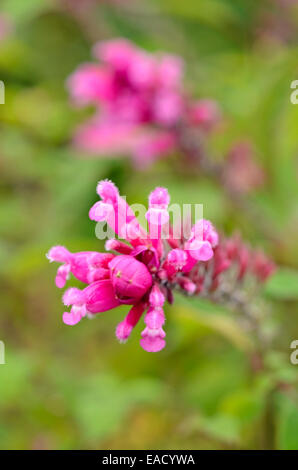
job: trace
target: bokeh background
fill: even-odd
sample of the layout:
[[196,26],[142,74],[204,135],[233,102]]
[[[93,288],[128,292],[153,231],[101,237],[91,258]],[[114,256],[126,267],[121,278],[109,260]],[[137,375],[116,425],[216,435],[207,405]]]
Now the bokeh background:
[[[0,5],[0,78],[6,85],[6,104],[0,106],[0,311],[0,339],[6,343],[6,365],[0,365],[0,448],[5,449],[263,449],[298,449],[298,403],[297,396],[298,366],[290,363],[290,342],[298,338],[298,239],[298,106],[290,103],[290,83],[298,77],[298,10],[295,1],[272,0],[257,2],[246,0],[117,0],[112,1],[72,0],[1,0]],[[274,333],[271,349],[266,352],[264,369],[250,367],[253,354],[249,334],[240,326],[235,314],[205,302],[187,300],[177,297],[175,305],[167,309],[167,347],[159,354],[148,354],[138,346],[141,323],[126,345],[118,344],[113,331],[127,308],[113,310],[72,328],[62,324],[61,292],[54,285],[55,266],[49,264],[44,255],[52,245],[63,244],[73,251],[104,249],[101,242],[95,238],[95,224],[88,219],[88,210],[97,199],[94,186],[102,178],[112,178],[130,202],[146,203],[147,194],[158,184],[168,187],[174,203],[204,203],[204,216],[229,235],[238,229],[247,241],[266,250],[281,267],[263,293],[267,312],[265,330]],[[245,139],[251,141],[266,175],[265,185],[250,196],[251,202],[267,216],[274,238],[269,240],[259,229],[259,219],[249,219],[229,201],[219,186],[208,178],[180,174],[173,169],[173,158],[161,161],[143,172],[135,172],[128,158],[92,158],[74,151],[69,144],[74,127],[89,115],[89,110],[78,111],[71,106],[65,87],[65,78],[82,62],[91,60],[91,48],[96,40],[125,36],[149,51],[163,51],[181,55],[186,61],[186,86],[194,96],[215,98],[223,109],[224,125],[212,144],[217,151],[224,154],[234,140]]]

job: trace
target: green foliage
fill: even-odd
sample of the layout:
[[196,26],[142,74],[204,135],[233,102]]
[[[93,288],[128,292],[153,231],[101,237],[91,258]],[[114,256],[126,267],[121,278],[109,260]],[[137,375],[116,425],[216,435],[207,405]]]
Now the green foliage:
[[17,0],[1,0],[1,11],[13,19],[14,22],[21,22],[29,20],[33,17],[42,12],[49,6],[52,4],[51,0],[45,0],[42,2],[39,0],[28,0],[25,2],[20,2]]
[[272,277],[266,285],[265,290],[266,294],[274,298],[288,300],[298,299],[298,272],[293,270],[285,269],[280,268],[276,274]]
[[293,398],[283,394],[280,394],[277,401],[279,410],[277,424],[277,430],[278,440],[277,445],[279,449],[286,450],[297,450],[298,446],[298,404]]
[[123,423],[128,417],[131,410],[138,406],[148,405],[161,402],[162,394],[162,389],[161,385],[157,380],[151,379],[142,379],[142,378],[127,382],[120,381],[117,377],[109,375],[98,375],[90,378],[83,386],[81,393],[77,393],[77,398],[74,404],[74,413],[77,417],[78,425],[86,437],[91,440],[100,439],[118,431]]

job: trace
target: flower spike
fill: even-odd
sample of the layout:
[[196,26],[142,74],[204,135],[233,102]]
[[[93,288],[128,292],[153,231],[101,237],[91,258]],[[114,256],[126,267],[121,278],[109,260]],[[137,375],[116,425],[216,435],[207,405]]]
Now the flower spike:
[[[138,322],[144,314],[145,327],[141,334],[140,345],[146,352],[160,352],[166,345],[164,328],[165,322],[164,303],[172,304],[174,300],[173,292],[177,290],[188,296],[203,295],[215,300],[226,296],[226,277],[233,273],[234,290],[242,289],[248,278],[250,284],[254,278],[256,287],[273,273],[275,265],[261,252],[254,252],[237,237],[220,240],[217,232],[211,223],[204,219],[199,220],[192,226],[189,237],[173,238],[173,229],[169,223],[168,210],[170,199],[167,189],[158,186],[150,195],[147,216],[150,230],[156,223],[157,229],[154,239],[151,229],[149,237],[141,227],[132,209],[120,195],[117,187],[111,181],[105,180],[98,183],[97,192],[102,199],[91,208],[90,215],[93,220],[105,220],[115,230],[115,238],[106,241],[105,248],[116,253],[81,252],[72,253],[62,246],[54,246],[47,254],[49,261],[61,263],[56,276],[56,285],[63,288],[70,274],[87,285],[82,289],[70,288],[64,293],[63,301],[66,306],[70,306],[70,312],[63,312],[63,322],[68,325],[75,325],[85,317],[90,317],[123,305],[129,305],[129,312],[116,328],[116,336],[121,343],[126,342]],[[169,231],[165,234],[162,229],[166,221]],[[124,235],[124,242],[118,239],[119,234]],[[119,218],[114,218],[115,213]]]

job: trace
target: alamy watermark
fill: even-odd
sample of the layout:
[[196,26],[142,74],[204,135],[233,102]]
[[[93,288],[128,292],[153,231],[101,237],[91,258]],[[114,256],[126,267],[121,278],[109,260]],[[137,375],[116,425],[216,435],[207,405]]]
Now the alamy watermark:
[[0,104],[5,104],[5,87],[4,82],[0,80]]
[[[114,208],[113,205],[104,203],[99,207],[98,218],[104,220],[97,223],[95,231],[96,237],[101,240],[115,238],[115,234],[118,239],[129,240],[135,240],[139,238],[160,239],[189,239],[191,235],[198,240],[203,240],[203,204],[172,204],[164,211],[158,207],[150,207],[149,212],[147,207],[141,204],[133,204],[125,208],[126,200],[125,196],[122,196],[119,210]],[[192,220],[197,222],[193,225]]]
[[291,94],[290,96],[290,100],[292,104],[298,104],[298,80],[295,80],[291,82],[290,88],[294,90]]
[[5,364],[5,345],[3,341],[0,341],[0,364]]
[[298,365],[298,340],[293,340],[291,343],[290,348],[294,350],[291,354],[290,356],[290,360],[293,365]]

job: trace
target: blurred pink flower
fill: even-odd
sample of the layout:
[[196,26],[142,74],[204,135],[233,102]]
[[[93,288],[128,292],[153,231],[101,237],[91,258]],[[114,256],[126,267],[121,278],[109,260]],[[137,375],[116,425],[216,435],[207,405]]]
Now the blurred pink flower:
[[212,100],[202,99],[192,104],[190,108],[190,119],[193,124],[201,126],[204,130],[209,131],[213,129],[215,125],[219,122],[221,115],[219,107],[217,103]]
[[7,36],[12,32],[13,26],[12,22],[9,17],[4,14],[0,14],[0,41],[6,39]]
[[102,121],[101,117],[97,116],[79,127],[74,138],[74,144],[76,148],[95,155],[105,155],[106,157],[125,153],[129,153],[133,158],[136,167],[143,168],[150,164],[156,159],[171,152],[175,147],[175,135],[171,132],[151,128],[148,126],[144,126],[127,122],[109,121]]
[[263,170],[256,162],[253,148],[250,142],[246,141],[242,141],[234,145],[234,146],[230,151],[227,158],[224,169],[223,178],[224,182],[230,189],[239,193],[248,193],[255,189],[256,189],[263,185],[265,180],[265,175]]
[[149,54],[123,38],[100,42],[94,46],[93,53],[99,63],[83,64],[68,78],[67,85],[73,103],[80,106],[93,105],[96,109],[96,116],[79,128],[74,138],[75,147],[96,155],[109,154],[130,154],[137,167],[143,167],[157,159],[174,151],[177,146],[177,126],[185,120],[190,125],[200,126],[203,130],[210,130],[218,118],[218,109],[212,101],[202,101],[193,105],[189,104],[184,94],[182,83],[183,75],[183,61],[178,57],[170,55]]

